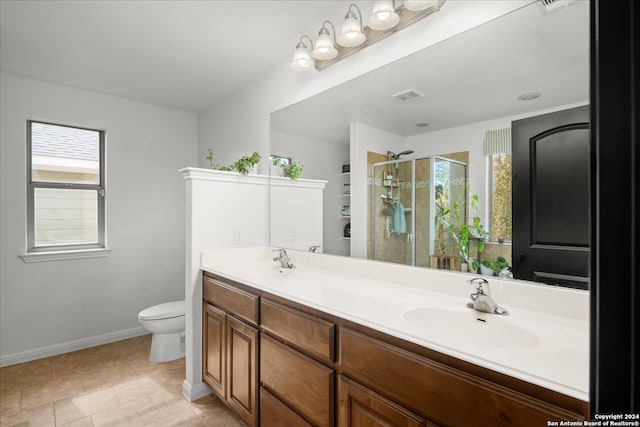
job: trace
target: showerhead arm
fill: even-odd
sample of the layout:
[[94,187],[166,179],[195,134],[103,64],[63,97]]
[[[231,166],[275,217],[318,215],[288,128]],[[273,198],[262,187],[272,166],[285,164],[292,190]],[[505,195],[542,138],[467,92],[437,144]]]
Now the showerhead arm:
[[412,154],[415,151],[411,150],[406,150],[396,154],[391,151],[387,151],[387,156],[392,158],[394,160],[399,160],[401,156],[406,155]]

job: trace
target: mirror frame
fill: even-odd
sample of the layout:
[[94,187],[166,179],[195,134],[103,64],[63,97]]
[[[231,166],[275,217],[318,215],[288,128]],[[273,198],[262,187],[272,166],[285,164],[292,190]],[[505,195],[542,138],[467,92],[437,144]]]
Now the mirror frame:
[[[639,155],[637,140],[640,127],[639,65],[640,27],[640,8],[634,0],[622,0],[615,2],[604,0],[591,0],[590,8],[591,88],[591,174],[591,238],[590,295],[591,309],[590,408],[592,420],[598,414],[638,414],[640,410],[640,327],[640,293],[638,287],[640,268],[637,257],[640,252],[640,198],[637,193],[640,183],[640,173],[636,165]],[[626,232],[620,232],[620,222],[627,223]]]

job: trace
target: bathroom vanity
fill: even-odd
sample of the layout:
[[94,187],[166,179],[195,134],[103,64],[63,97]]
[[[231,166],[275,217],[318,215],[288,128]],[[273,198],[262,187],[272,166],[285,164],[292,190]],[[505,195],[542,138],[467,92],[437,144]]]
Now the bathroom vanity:
[[[386,424],[411,426],[458,425],[543,425],[552,420],[582,420],[588,418],[588,323],[580,321],[580,309],[565,308],[564,318],[556,313],[529,313],[525,302],[536,289],[523,284],[525,288],[505,291],[504,286],[517,286],[492,281],[494,296],[512,313],[505,317],[466,309],[464,296],[472,290],[464,281],[474,276],[459,274],[460,286],[448,283],[436,273],[414,268],[367,262],[367,271],[359,271],[359,261],[289,250],[295,269],[285,269],[270,260],[271,248],[203,252],[203,380],[249,426],[334,426]],[[543,310],[559,308],[572,290],[559,290]],[[432,274],[432,281],[410,286],[406,284],[426,274]],[[394,268],[402,268],[404,274],[393,283]]]

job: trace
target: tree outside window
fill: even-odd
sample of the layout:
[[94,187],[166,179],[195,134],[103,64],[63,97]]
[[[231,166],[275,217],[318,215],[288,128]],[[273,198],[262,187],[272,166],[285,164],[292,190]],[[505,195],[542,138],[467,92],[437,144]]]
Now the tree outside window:
[[490,156],[491,174],[491,216],[490,239],[497,242],[501,237],[504,241],[512,241],[512,160],[510,154],[495,154]]

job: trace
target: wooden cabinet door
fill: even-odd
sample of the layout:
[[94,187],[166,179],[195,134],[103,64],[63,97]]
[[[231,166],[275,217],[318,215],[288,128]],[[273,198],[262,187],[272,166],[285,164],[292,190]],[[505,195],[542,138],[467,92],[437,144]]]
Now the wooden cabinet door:
[[257,370],[259,365],[257,348],[258,342],[258,330],[231,316],[227,316],[227,326],[226,330],[227,348],[226,360],[227,364],[226,374],[227,396],[226,400],[229,406],[237,413],[247,426],[257,426],[257,397],[258,379]]
[[338,426],[345,427],[390,427],[394,426],[417,427],[435,426],[419,416],[357,383],[341,375],[338,384]]
[[204,302],[203,331],[203,380],[208,384],[215,394],[222,399],[226,399],[225,363],[226,353],[226,339],[225,341],[226,329],[225,324],[226,314],[222,311],[210,304]]

